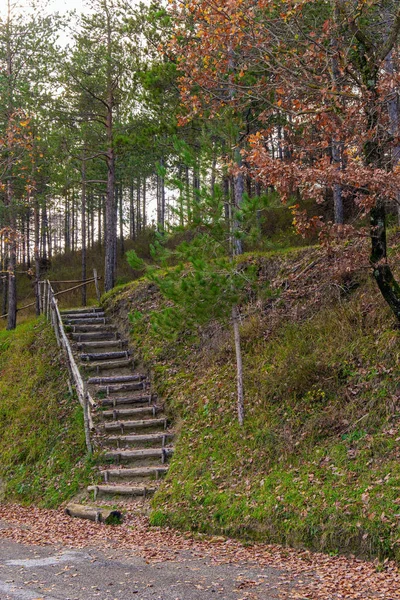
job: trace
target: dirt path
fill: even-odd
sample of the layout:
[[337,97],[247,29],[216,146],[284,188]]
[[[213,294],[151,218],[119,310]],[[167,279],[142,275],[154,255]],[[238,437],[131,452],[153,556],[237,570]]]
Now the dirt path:
[[310,600],[368,599],[381,598],[388,600],[400,599],[400,573],[391,562],[378,569],[372,563],[349,559],[286,549],[276,546],[256,545],[248,547],[230,539],[216,538],[199,539],[170,530],[150,528],[145,518],[129,517],[121,527],[110,527],[85,521],[71,519],[59,511],[28,509],[13,505],[0,505],[0,600],[120,600],[138,599],[173,600],[207,600],[213,598],[223,598],[227,600],[270,600],[278,598]]

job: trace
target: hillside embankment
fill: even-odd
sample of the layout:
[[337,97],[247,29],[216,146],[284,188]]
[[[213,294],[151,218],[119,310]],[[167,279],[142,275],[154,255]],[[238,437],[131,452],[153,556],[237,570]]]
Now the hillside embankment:
[[116,289],[104,297],[104,306],[127,332],[132,329],[128,314],[138,310],[146,315],[130,332],[140,359],[153,370],[155,384],[180,432],[168,476],[153,501],[152,523],[192,530],[334,552],[354,553],[358,556],[400,559],[399,521],[400,517],[400,402],[399,329],[371,279],[368,268],[367,249],[350,244],[330,252],[309,248],[270,254],[246,255],[240,260],[257,268],[257,293],[249,292],[248,302],[241,307],[246,419],[242,429],[236,421],[235,358],[231,329],[213,321],[200,328],[181,327],[173,337],[158,336],[151,326],[148,314],[166,307],[155,285],[144,279]]
[[22,324],[14,332],[0,331],[0,499],[12,499],[25,504],[33,503],[46,507],[55,507],[75,494],[89,477],[90,465],[84,458],[86,453],[82,410],[77,398],[70,394],[67,382],[68,372],[50,326],[42,319],[35,319]]

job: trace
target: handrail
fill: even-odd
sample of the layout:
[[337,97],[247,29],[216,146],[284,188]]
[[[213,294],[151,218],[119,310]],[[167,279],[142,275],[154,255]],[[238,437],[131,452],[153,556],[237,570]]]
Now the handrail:
[[[50,281],[50,284],[57,283],[75,283],[78,281],[80,281],[80,284],[68,289],[59,291],[54,293],[55,296],[59,296],[87,285],[94,282],[96,290],[96,295],[99,302],[101,297],[100,290],[98,281],[102,279],[101,276],[97,276],[97,270],[93,268],[94,277],[87,280],[83,281],[79,280],[75,281]],[[36,301],[27,305],[17,308],[17,312],[36,306]],[[8,315],[8,313],[4,313],[6,314],[0,315],[0,319],[6,318]],[[44,283],[44,280],[39,281],[39,285]]]
[[70,375],[70,379],[76,390],[79,401],[83,409],[86,446],[89,454],[93,451],[90,436],[90,432],[92,425],[92,420],[90,410],[90,403],[91,399],[88,391],[86,382],[83,380],[73,354],[71,346],[65,332],[56,296],[49,280],[40,282],[43,289],[40,297],[41,313],[43,313],[48,321],[50,321],[56,336],[58,346],[62,348],[66,357]]

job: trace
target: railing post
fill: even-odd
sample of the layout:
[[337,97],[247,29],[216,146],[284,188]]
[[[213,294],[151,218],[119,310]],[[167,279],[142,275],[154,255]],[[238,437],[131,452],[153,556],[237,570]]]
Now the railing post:
[[50,320],[51,310],[50,306],[51,292],[51,288],[50,283],[47,279],[47,320]]
[[94,268],[93,271],[94,278],[96,291],[97,299],[100,304],[100,299],[101,297],[98,280],[97,269]]
[[88,397],[88,393],[87,386],[86,382],[83,382],[83,403],[84,421],[85,437],[87,449],[89,454],[92,454],[92,446],[90,438],[90,421],[89,414]]
[[55,307],[57,301],[53,294],[52,296],[51,303],[51,312],[53,329],[54,329],[57,341],[58,347],[61,347],[60,333],[59,330],[58,323],[57,319],[56,306]]
[[36,291],[38,302],[38,304],[39,314],[42,314],[42,307],[41,288],[41,282],[42,281],[38,280],[36,282]]
[[47,310],[46,303],[47,294],[46,293],[46,280],[42,281],[42,315],[43,313],[46,317]]

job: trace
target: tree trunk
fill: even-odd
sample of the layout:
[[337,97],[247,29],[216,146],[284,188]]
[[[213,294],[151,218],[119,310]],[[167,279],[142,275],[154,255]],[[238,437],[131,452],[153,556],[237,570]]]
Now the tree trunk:
[[125,251],[124,238],[124,234],[123,223],[124,225],[123,216],[123,189],[122,184],[120,184],[119,189],[119,214],[120,236],[120,249],[121,257],[124,257]]
[[27,255],[27,268],[30,269],[31,267],[31,254],[30,247],[31,225],[31,208],[28,208],[26,218],[26,233]]
[[196,158],[195,165],[193,169],[193,220],[195,225],[199,225],[201,220],[200,209],[200,203],[201,199],[200,186],[201,186],[200,177],[199,160],[197,156]]
[[386,221],[385,204],[383,199],[378,199],[374,207],[371,211],[371,239],[372,243],[371,262],[373,266],[373,275],[384,298],[395,315],[400,322],[400,286],[395,279],[387,261]]
[[115,258],[114,254],[115,246],[115,166],[115,160],[113,148],[109,148],[107,159],[108,178],[107,179],[106,216],[105,241],[105,291],[111,290],[115,284]]
[[[81,175],[82,179],[81,196],[81,218],[82,222],[81,227],[81,273],[82,281],[86,280],[87,276],[86,243],[87,245],[86,236],[86,163],[85,150],[83,150],[82,159]],[[82,306],[86,306],[87,302],[87,289],[85,284],[81,289],[81,298]]]
[[192,206],[190,194],[189,170],[189,168],[186,164],[185,167],[185,188],[186,204],[187,220],[189,224],[192,222]]
[[[234,175],[234,196],[235,208],[238,209],[241,207],[243,201],[244,187],[244,179],[243,175],[240,170],[238,173]],[[243,251],[241,239],[238,237],[239,229],[239,224],[236,218],[234,218],[232,224],[232,228],[234,249],[234,253],[237,255],[241,254]],[[235,151],[235,161],[239,169],[242,165],[242,159],[239,147],[237,147]]]
[[[385,201],[383,197],[378,197],[370,214],[371,255],[370,259],[373,270],[373,274],[382,295],[396,317],[400,322],[400,287],[394,277],[387,260],[386,218]],[[379,139],[377,121],[379,97],[377,90],[378,67],[371,67],[367,57],[364,53],[361,57],[364,61],[365,66],[363,73],[365,79],[364,83],[374,99],[367,106],[366,110],[369,130],[374,134],[369,141],[365,143],[364,151],[366,164],[380,169],[384,168],[384,151]]]
[[[337,224],[344,224],[344,213],[343,204],[342,187],[339,183],[335,183],[333,186],[334,222]],[[340,89],[340,73],[338,61],[338,44],[335,34],[331,40],[332,56],[332,82],[334,89]],[[343,165],[342,157],[343,153],[343,144],[333,137],[331,146],[332,162],[338,172],[342,169]],[[339,15],[336,6],[333,6],[335,21],[337,24]]]
[[231,210],[230,211],[231,206],[230,197],[230,179],[228,175],[224,174],[222,182],[224,202],[224,210],[225,222],[228,228],[230,226]]
[[71,251],[74,252],[75,250],[75,237],[76,221],[75,200],[75,194],[73,189],[72,193],[71,202],[71,220],[70,237]]
[[[390,125],[390,130],[394,139],[398,140],[400,131],[400,109],[399,94],[397,89],[394,89],[388,101],[388,110]],[[400,145],[397,143],[392,150],[392,169],[396,168],[400,162]],[[385,60],[385,69],[390,75],[394,75],[395,72],[393,60],[393,51],[391,51]],[[397,214],[398,222],[400,225],[400,190],[398,190],[396,199],[397,201]]]
[[147,224],[146,219],[146,191],[147,193],[146,184],[146,177],[143,178],[142,197],[142,207],[143,205],[142,213],[142,217],[143,229],[145,229]]
[[108,145],[106,158],[107,164],[107,186],[106,209],[105,261],[105,271],[104,275],[105,287],[106,292],[111,290],[115,286],[116,263],[115,246],[116,246],[115,181],[115,156],[113,136],[113,123],[114,93],[112,55],[111,21],[106,1],[104,7],[107,19],[107,103],[106,126],[107,143]]
[[240,328],[239,314],[237,306],[232,307],[232,321],[234,333],[236,359],[237,367],[237,410],[239,425],[243,427],[244,421],[244,399],[243,376],[243,371],[241,347]]
[[102,220],[103,202],[103,198],[101,194],[99,194],[98,202],[98,206],[97,211],[98,209],[98,240],[99,250],[101,250],[102,246]]
[[[17,281],[16,283],[17,245],[15,235],[13,235],[9,248],[9,264],[8,287],[8,309],[7,330],[12,330],[16,328],[17,316]],[[11,227],[15,228],[16,224],[14,218],[11,219]]]
[[132,180],[130,187],[130,238],[131,240],[135,240],[135,236],[136,232],[135,223],[136,219],[135,218],[134,195],[134,187],[133,182]]
[[50,207],[48,211],[47,223],[46,234],[47,238],[48,256],[48,260],[51,261],[53,253],[52,238],[51,232],[52,228],[52,217]]
[[34,207],[34,234],[35,244],[34,249],[35,271],[35,301],[36,315],[39,316],[40,314],[40,275],[41,277],[40,268],[40,254],[39,250],[40,232],[40,211],[39,204],[37,198],[35,198]]
[[141,181],[140,177],[137,178],[136,193],[136,227],[137,233],[140,233],[141,229]]

